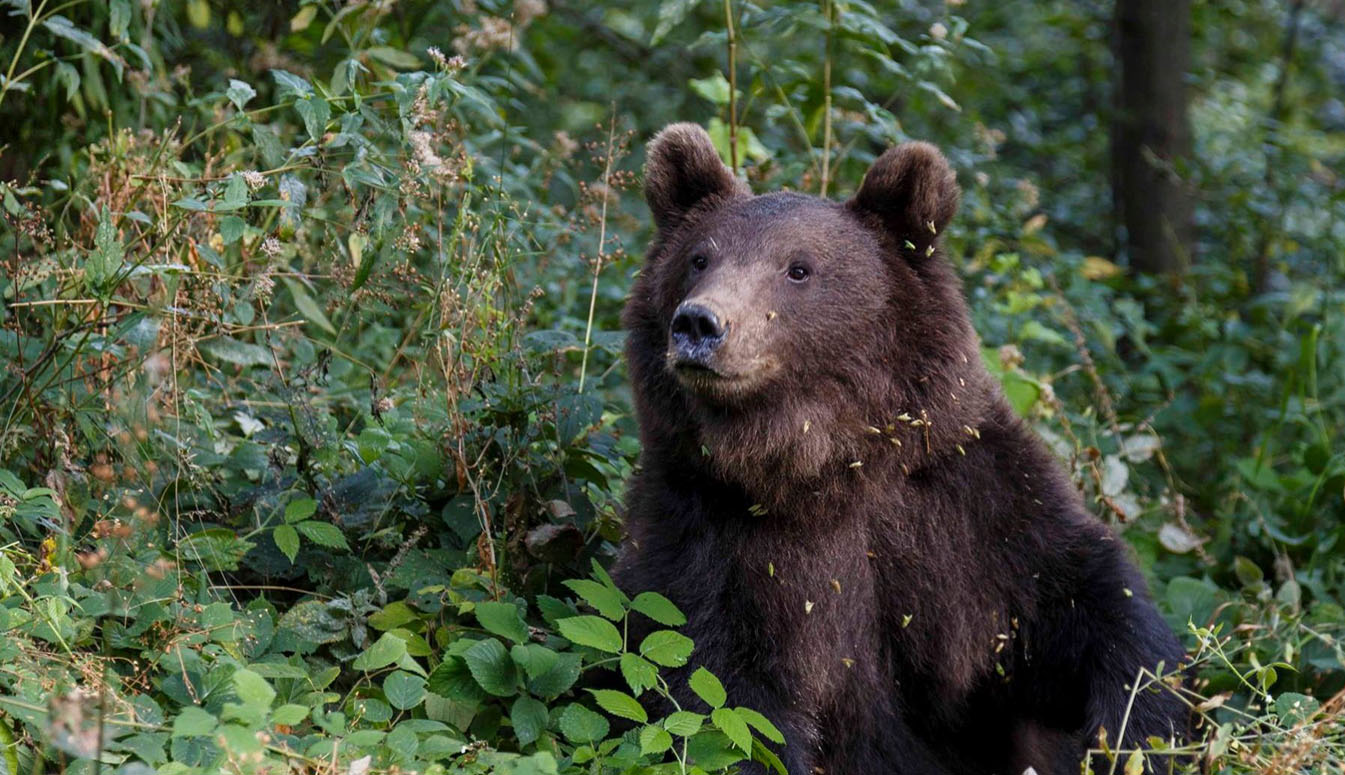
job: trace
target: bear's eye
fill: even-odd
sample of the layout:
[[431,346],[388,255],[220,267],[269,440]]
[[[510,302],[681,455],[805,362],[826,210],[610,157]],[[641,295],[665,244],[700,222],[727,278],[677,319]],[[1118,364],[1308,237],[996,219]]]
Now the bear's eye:
[[797,283],[801,283],[807,280],[811,274],[811,270],[806,266],[802,264],[795,264],[790,266],[787,272],[787,276],[790,281]]
[[709,261],[708,257],[700,253],[692,255],[691,262],[692,268],[697,271],[702,271],[707,268]]

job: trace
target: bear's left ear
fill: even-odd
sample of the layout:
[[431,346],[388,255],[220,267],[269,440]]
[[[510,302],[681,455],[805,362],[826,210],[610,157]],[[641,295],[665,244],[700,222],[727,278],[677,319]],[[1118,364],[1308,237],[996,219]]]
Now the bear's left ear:
[[935,146],[924,142],[907,142],[886,151],[874,163],[866,174],[859,190],[846,205],[854,211],[877,219],[901,247],[914,247],[918,258],[930,254],[938,236],[957,211],[960,194],[955,175],[946,159]]
[[749,190],[720,159],[707,132],[695,123],[675,123],[664,128],[649,143],[646,151],[645,196],[659,230],[666,233],[676,227],[691,209],[708,200],[751,194]]

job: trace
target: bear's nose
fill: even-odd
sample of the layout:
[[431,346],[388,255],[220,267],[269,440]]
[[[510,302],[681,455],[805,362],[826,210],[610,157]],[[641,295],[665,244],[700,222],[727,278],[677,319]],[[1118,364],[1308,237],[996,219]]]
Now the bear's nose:
[[722,342],[726,328],[714,311],[704,305],[692,303],[684,303],[677,308],[671,327],[672,338],[680,356],[695,360],[702,360],[716,347]]

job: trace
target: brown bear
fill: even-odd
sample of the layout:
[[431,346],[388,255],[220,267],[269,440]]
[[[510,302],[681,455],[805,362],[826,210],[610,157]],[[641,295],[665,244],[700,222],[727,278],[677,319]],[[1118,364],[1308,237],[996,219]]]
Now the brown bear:
[[756,196],[724,166],[702,128],[680,123],[664,129],[647,147],[646,196],[658,229],[624,312],[628,361],[644,451],[628,495],[628,537],[617,564],[617,578],[628,591],[658,590],[684,609],[694,659],[724,680],[733,702],[762,711],[786,733],[781,755],[790,775],[898,773],[1074,773],[1103,728],[1111,746],[1142,747],[1150,737],[1181,738],[1188,710],[1182,699],[1141,675],[1177,669],[1185,653],[1147,596],[1144,583],[1113,531],[1089,514],[1063,468],[1014,414],[984,366],[956,273],[940,254],[940,235],[956,210],[960,192],[947,161],[931,144],[907,143],[887,151],[871,166],[856,196],[842,204],[790,192]]

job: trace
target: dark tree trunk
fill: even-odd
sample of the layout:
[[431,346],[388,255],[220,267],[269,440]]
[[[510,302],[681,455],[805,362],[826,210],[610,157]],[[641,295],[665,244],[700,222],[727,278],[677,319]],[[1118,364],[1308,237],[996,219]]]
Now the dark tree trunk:
[[1182,273],[1189,264],[1192,238],[1192,199],[1174,166],[1190,156],[1191,140],[1185,83],[1190,60],[1191,28],[1191,0],[1116,0],[1115,15],[1116,50],[1119,68],[1112,138],[1113,196],[1117,222],[1125,227],[1127,252],[1132,270],[1149,273]]

